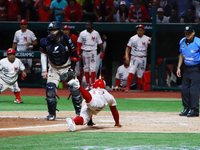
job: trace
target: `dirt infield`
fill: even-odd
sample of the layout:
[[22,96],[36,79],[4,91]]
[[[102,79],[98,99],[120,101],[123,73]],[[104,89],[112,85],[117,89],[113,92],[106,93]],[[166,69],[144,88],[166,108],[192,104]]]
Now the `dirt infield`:
[[[77,126],[77,131],[107,131],[130,132],[183,132],[200,133],[200,121],[199,117],[189,118],[185,117],[181,117],[176,113],[164,113],[142,112],[119,112],[120,116],[120,121],[123,126],[122,128],[114,127],[114,121],[112,117],[111,112],[104,112],[104,111],[93,117],[93,121],[97,124],[93,127],[83,126]],[[41,134],[48,133],[69,132],[65,119],[69,117],[73,118],[75,116],[74,112],[65,111],[57,113],[57,119],[54,121],[48,121],[44,118],[47,114],[47,111],[40,112],[36,111],[10,112],[6,112],[0,111],[0,137],[20,136],[25,135]],[[179,92],[138,92],[134,91],[129,93],[117,92],[111,92],[115,98],[151,98],[155,97],[172,98],[180,98],[181,96]],[[29,95],[34,96],[45,96],[45,89],[21,88],[21,95],[25,96]],[[58,96],[64,96],[69,95],[69,90],[58,90]],[[2,95],[10,95],[14,94],[7,90],[6,92],[2,93]]]

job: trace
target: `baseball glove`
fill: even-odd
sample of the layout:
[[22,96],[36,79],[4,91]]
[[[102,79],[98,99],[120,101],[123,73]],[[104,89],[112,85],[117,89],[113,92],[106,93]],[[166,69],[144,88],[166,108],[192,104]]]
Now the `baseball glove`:
[[64,81],[69,82],[73,77],[74,79],[75,75],[74,71],[70,71],[72,70],[68,71],[68,72],[61,75],[60,78],[63,82]]

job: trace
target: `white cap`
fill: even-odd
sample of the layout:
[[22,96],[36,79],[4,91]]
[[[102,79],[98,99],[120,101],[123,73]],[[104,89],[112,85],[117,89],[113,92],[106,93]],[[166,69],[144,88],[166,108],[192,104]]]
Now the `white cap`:
[[163,14],[163,8],[159,8],[158,7],[157,12],[162,12]]
[[121,1],[120,4],[121,5],[126,5],[126,2],[125,1]]

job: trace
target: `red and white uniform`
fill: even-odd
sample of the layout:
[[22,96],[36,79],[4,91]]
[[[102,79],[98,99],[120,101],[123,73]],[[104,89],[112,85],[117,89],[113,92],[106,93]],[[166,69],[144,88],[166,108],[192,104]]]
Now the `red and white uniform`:
[[95,30],[94,29],[91,33],[86,30],[85,30],[81,32],[78,38],[78,43],[82,43],[81,49],[83,50],[82,57],[83,55],[84,71],[87,72],[96,72],[96,68],[97,62],[96,63],[97,53],[97,45],[100,44],[98,45],[102,44],[102,41],[99,33]]
[[117,70],[116,77],[115,78],[120,80],[120,87],[126,87],[127,85],[127,80],[129,73],[130,67],[127,67],[127,69],[124,65],[120,65],[122,66],[119,66]]
[[84,121],[83,124],[89,123],[88,122],[91,118],[92,115],[95,115],[104,109],[107,105],[112,106],[116,106],[117,104],[115,98],[109,93],[104,89],[102,89],[96,88],[98,89],[93,89],[89,91],[90,95],[91,93],[92,99],[89,103],[87,103],[83,106],[81,111],[80,116],[82,116]]
[[147,54],[148,43],[149,44],[150,44],[149,37],[145,35],[144,34],[141,38],[137,35],[133,35],[129,40],[127,47],[131,48],[131,56],[130,65],[130,69],[129,73],[135,74],[136,70],[137,72],[137,76],[138,78],[142,78],[144,72],[146,68]]
[[8,58],[7,57],[0,60],[0,93],[1,93],[7,89],[8,88],[13,92],[18,92],[20,91],[17,80],[18,78],[18,72],[25,69],[25,67],[21,61],[17,58],[15,58],[15,61],[13,63],[9,62]]

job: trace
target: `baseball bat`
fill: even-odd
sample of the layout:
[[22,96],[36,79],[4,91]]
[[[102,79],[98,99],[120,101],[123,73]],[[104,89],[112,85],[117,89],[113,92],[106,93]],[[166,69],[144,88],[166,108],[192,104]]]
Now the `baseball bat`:
[[99,75],[99,79],[101,79],[102,69],[102,58],[100,58],[100,65],[99,69],[100,69]]

